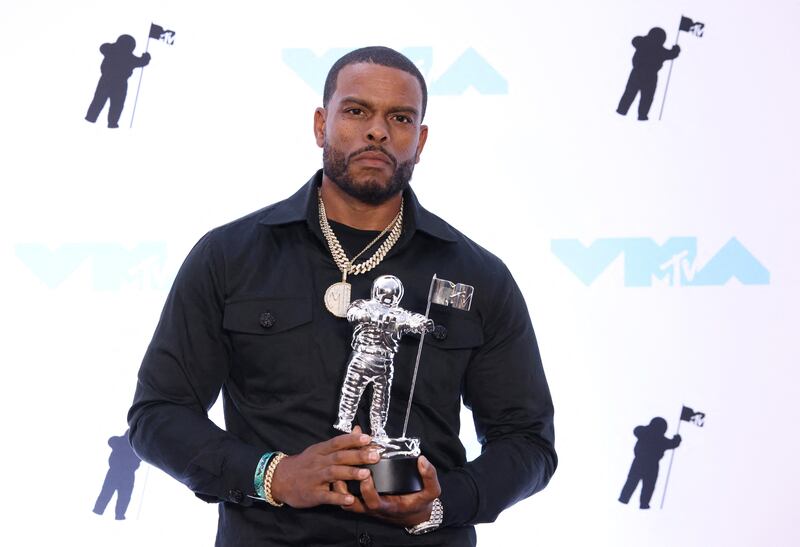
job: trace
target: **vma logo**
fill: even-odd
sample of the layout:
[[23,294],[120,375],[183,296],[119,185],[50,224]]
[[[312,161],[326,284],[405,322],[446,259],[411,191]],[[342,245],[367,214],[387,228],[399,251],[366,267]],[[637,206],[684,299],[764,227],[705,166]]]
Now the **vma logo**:
[[[508,93],[508,82],[494,67],[472,48],[466,49],[437,79],[432,81],[428,78],[433,58],[433,47],[409,47],[400,51],[415,63],[426,79],[429,95],[461,95],[470,87],[484,95],[500,95]],[[330,67],[342,56],[352,50],[352,48],[338,48],[330,49],[321,55],[316,55],[310,48],[287,48],[282,51],[283,61],[321,96],[323,92],[325,78]]]
[[83,267],[89,267],[91,272],[92,288],[96,290],[120,290],[124,288],[131,288],[145,290],[167,290],[173,278],[165,271],[166,247],[165,242],[144,242],[131,247],[116,243],[87,243],[65,244],[55,248],[40,243],[22,244],[16,245],[16,254],[34,274],[50,288],[55,289]]
[[624,286],[629,287],[672,286],[722,286],[733,278],[746,285],[765,285],[770,283],[770,272],[735,238],[731,238],[702,268],[696,263],[697,237],[673,237],[660,246],[650,238],[604,238],[586,246],[576,239],[559,239],[551,241],[551,250],[585,285],[591,285],[620,255],[624,255]]

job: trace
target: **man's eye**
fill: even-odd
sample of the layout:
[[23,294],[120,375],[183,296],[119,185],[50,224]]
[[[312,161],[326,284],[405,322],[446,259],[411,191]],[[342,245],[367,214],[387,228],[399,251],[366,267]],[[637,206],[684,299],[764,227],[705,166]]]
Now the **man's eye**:
[[407,124],[413,123],[413,120],[408,116],[399,114],[394,116],[395,120],[396,120],[402,123]]
[[345,111],[348,113],[358,116],[362,115],[365,112],[360,108],[350,108]]

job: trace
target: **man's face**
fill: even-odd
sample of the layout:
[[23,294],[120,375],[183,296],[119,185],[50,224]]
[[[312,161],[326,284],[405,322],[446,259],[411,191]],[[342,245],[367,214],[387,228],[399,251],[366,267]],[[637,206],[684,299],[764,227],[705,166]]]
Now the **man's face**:
[[323,148],[323,170],[325,175],[346,193],[365,203],[381,204],[404,189],[410,180],[414,166],[418,162],[427,137],[427,127],[421,124],[422,92],[418,81],[413,75],[397,69],[369,63],[358,63],[346,66],[338,74],[336,90],[330,99],[327,108],[318,108],[315,113],[314,127],[317,144]]

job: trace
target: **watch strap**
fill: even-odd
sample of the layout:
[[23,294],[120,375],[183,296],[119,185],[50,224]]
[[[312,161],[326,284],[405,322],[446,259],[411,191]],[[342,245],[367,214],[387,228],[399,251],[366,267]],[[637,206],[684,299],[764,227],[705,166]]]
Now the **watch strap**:
[[416,535],[424,534],[430,532],[439,528],[443,522],[444,512],[443,505],[438,497],[432,501],[432,509],[430,517],[428,520],[417,524],[411,527],[407,527],[406,530],[409,534]]

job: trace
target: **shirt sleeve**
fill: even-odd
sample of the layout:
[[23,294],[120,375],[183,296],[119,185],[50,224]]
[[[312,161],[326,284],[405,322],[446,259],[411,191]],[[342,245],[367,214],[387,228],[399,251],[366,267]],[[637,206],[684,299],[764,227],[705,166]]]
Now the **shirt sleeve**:
[[223,500],[246,504],[251,503],[247,495],[254,492],[253,474],[263,450],[245,443],[214,424],[207,415],[228,375],[230,364],[230,343],[222,328],[222,318],[224,306],[224,270],[222,258],[213,248],[213,232],[200,240],[187,257],[176,278],[166,302],[159,322],[141,365],[133,403],[128,415],[130,443],[139,457],[166,472],[193,490],[198,497],[210,502]]
[[502,279],[495,294],[486,300],[488,306],[484,318],[484,343],[475,353],[467,369],[463,389],[464,404],[472,410],[477,435],[482,447],[481,456],[463,466],[443,474],[440,479],[445,517],[442,525],[457,526],[494,521],[502,510],[544,488],[557,468],[557,458],[554,447],[553,407],[533,328],[522,294],[503,264],[495,277]]

